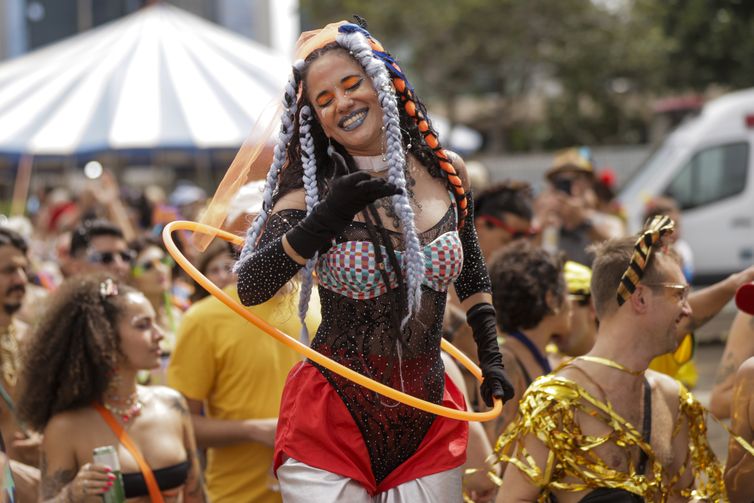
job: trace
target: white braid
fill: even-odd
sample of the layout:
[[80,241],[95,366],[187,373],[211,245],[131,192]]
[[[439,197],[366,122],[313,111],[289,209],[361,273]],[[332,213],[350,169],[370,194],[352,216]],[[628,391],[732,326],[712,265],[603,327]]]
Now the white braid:
[[[300,121],[299,133],[301,144],[301,151],[303,167],[303,177],[305,192],[306,210],[308,215],[319,202],[319,195],[317,183],[317,165],[313,138],[311,134],[311,126],[312,114],[309,106],[302,106],[299,117]],[[313,284],[313,272],[319,255],[315,253],[314,257],[310,258],[301,272],[302,278],[302,284],[299,301],[299,317],[302,325],[300,335],[300,341],[306,345],[309,341],[309,334],[305,322],[307,312]]]
[[278,185],[279,175],[287,159],[287,147],[293,134],[293,128],[297,107],[297,99],[300,74],[304,64],[303,60],[299,60],[294,65],[294,71],[287,83],[283,103],[285,110],[281,118],[281,126],[277,143],[274,148],[273,155],[273,161],[268,172],[264,189],[262,210],[257,216],[247,231],[246,239],[238,260],[233,269],[236,273],[243,262],[250,257],[256,246],[256,242],[271,212],[273,195]]
[[419,310],[422,292],[421,288],[425,269],[423,252],[415,226],[414,213],[409,201],[406,183],[406,158],[403,150],[399,111],[396,96],[384,62],[374,56],[365,36],[358,32],[337,35],[337,43],[347,49],[350,53],[362,66],[372,81],[383,110],[383,123],[387,140],[388,180],[402,190],[402,194],[392,197],[393,207],[399,219],[405,244],[404,262],[408,296],[408,313],[401,323],[401,329],[405,326],[413,314]]

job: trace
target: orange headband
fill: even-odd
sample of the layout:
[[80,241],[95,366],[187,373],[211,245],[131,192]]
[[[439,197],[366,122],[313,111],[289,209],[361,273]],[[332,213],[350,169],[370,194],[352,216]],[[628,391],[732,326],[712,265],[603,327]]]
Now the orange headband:
[[[222,228],[227,215],[230,203],[242,186],[249,182],[252,175],[252,168],[255,162],[266,148],[270,146],[279,124],[279,119],[283,111],[283,104],[279,103],[276,107],[268,106],[253,126],[252,130],[240,148],[218,187],[211,201],[202,214],[199,219],[201,223],[214,228]],[[320,29],[303,32],[296,43],[295,56],[295,61],[302,60],[314,51],[336,41],[339,27],[348,22],[341,21],[336,23],[331,23]],[[193,233],[193,244],[203,252],[216,235]]]

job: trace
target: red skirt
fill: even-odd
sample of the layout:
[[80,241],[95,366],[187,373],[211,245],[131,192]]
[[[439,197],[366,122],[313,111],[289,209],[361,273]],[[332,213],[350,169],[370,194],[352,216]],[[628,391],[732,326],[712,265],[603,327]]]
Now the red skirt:
[[[377,484],[373,474],[367,449],[361,434],[350,413],[334,389],[316,367],[304,361],[293,367],[288,376],[282,397],[275,442],[274,471],[289,457],[310,465],[354,480],[360,483],[373,495],[418,478],[458,467],[465,463],[468,435],[468,426],[466,422],[438,416],[431,426],[415,453],[387,476],[381,483]],[[442,405],[459,410],[466,410],[464,397],[446,373]]]

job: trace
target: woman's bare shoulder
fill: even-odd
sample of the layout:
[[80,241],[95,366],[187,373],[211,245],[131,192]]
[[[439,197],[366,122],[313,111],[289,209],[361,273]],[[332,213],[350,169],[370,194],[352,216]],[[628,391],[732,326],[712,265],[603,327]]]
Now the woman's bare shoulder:
[[74,438],[78,436],[83,432],[89,431],[87,425],[91,424],[95,419],[99,420],[95,410],[89,406],[77,409],[69,410],[58,413],[51,417],[44,429],[44,437],[51,439]]
[[181,393],[171,388],[164,386],[152,386],[144,387],[140,386],[139,388],[140,394],[144,394],[154,399],[159,403],[167,406],[183,414],[189,411],[187,403],[185,399]]
[[297,189],[290,192],[281,197],[274,205],[272,211],[273,214],[283,210],[306,210],[305,193],[303,188]]

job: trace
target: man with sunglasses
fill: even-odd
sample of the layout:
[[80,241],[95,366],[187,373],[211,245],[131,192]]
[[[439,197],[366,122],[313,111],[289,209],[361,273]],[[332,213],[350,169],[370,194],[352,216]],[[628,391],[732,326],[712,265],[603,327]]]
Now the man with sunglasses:
[[532,224],[533,215],[531,187],[526,182],[507,181],[480,192],[475,197],[474,220],[480,247],[485,257],[485,261],[489,263],[491,256],[502,247],[515,240],[534,237],[537,233]]
[[128,246],[121,229],[109,221],[97,219],[82,222],[72,233],[69,254],[69,261],[65,270],[71,275],[104,272],[110,273],[122,280],[127,280],[132,266],[133,254]]
[[[724,497],[723,470],[707,443],[703,409],[680,383],[662,374],[647,370],[652,358],[675,349],[679,327],[692,315],[688,300],[688,288],[676,256],[662,242],[654,238],[640,253],[635,249],[636,238],[610,240],[596,249],[590,291],[600,323],[594,345],[589,352],[532,385],[522,400],[517,418],[498,443],[496,451],[500,460],[508,463],[502,484],[506,494],[497,501],[538,501],[542,493],[554,495],[560,503],[580,502],[691,501],[722,501]],[[641,238],[647,243],[654,234],[650,231]]]

